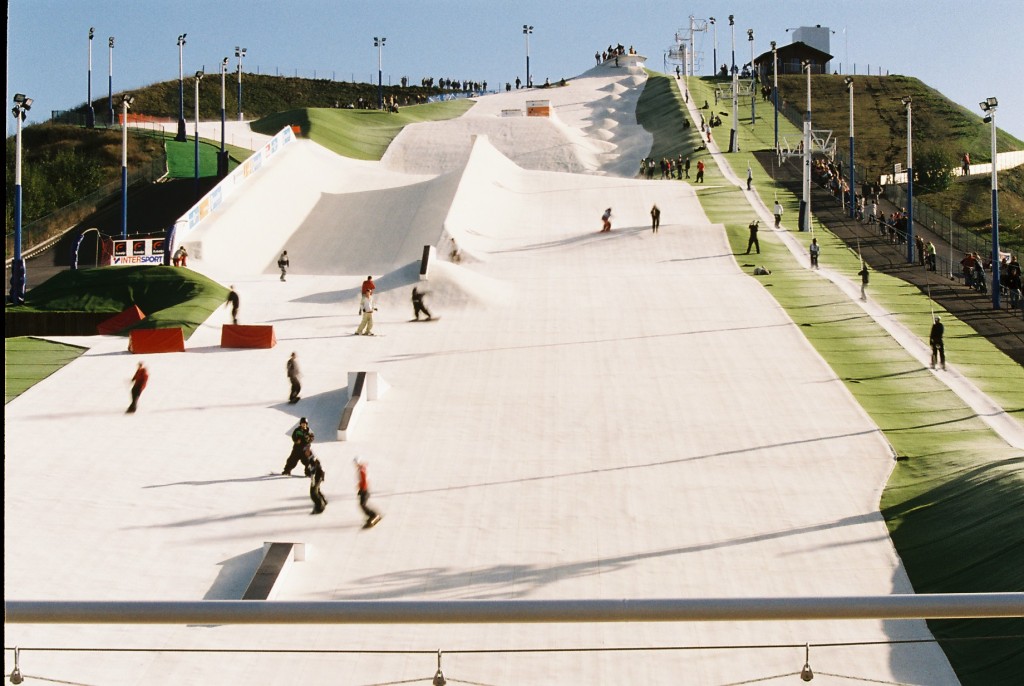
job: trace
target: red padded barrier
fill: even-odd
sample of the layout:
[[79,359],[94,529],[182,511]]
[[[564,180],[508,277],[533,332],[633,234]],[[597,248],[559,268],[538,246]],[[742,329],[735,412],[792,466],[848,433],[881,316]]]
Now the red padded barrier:
[[130,332],[128,351],[137,354],[150,353],[185,352],[183,332],[181,328],[165,328],[163,329],[137,329]]
[[222,326],[221,348],[271,348],[276,345],[276,341],[273,326],[269,325],[227,325]]
[[101,335],[110,335],[115,334],[143,320],[146,316],[137,306],[133,305],[120,313],[109,318],[97,325],[97,333]]

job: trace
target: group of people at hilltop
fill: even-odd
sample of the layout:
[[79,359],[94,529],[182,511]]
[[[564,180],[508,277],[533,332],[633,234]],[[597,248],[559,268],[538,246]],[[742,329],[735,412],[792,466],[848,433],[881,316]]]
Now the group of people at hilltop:
[[633,55],[637,54],[632,45],[627,49],[620,43],[613,47],[611,44],[604,50],[595,52],[595,59],[597,66],[609,60],[615,60],[617,65],[618,57],[626,54]]

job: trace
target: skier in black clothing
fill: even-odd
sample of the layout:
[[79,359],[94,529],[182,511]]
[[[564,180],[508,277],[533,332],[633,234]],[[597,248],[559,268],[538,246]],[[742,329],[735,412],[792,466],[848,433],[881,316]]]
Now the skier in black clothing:
[[239,297],[233,286],[232,285],[225,301],[225,305],[231,304],[231,313],[233,324],[238,325],[238,314],[240,302]]
[[937,361],[944,371],[946,367],[943,338],[944,332],[944,326],[941,322],[939,317],[935,316],[929,339],[932,351],[931,360],[931,368],[935,370]]
[[300,462],[304,465],[306,475],[309,476],[310,470],[310,465],[312,454],[311,445],[315,437],[313,432],[310,429],[306,418],[302,417],[297,428],[292,432],[293,447],[282,472],[283,475],[290,475],[295,466]]

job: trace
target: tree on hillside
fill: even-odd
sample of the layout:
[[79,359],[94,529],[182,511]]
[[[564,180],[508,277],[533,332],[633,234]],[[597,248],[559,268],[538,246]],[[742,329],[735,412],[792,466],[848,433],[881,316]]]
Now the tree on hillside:
[[957,155],[939,146],[929,146],[916,153],[914,161],[915,181],[915,189],[923,193],[931,193],[940,192],[947,189],[952,182]]

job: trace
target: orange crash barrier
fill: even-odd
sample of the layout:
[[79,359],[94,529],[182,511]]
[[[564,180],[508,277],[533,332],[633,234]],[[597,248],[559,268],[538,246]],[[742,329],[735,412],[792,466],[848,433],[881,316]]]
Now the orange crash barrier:
[[130,332],[128,350],[136,354],[174,352],[185,352],[182,328],[175,328],[153,329],[137,329]]
[[110,335],[118,333],[131,326],[143,320],[146,316],[137,306],[133,305],[120,313],[109,318],[97,325],[97,333],[101,335]]
[[269,325],[235,325],[227,324],[222,327],[221,348],[271,348],[276,345],[276,341],[273,326]]

